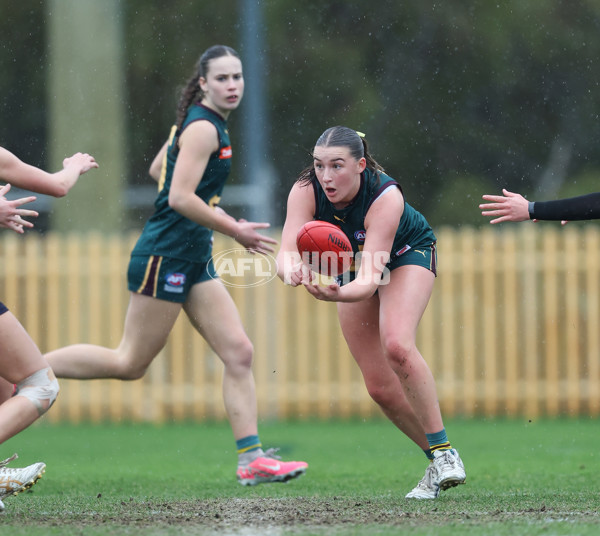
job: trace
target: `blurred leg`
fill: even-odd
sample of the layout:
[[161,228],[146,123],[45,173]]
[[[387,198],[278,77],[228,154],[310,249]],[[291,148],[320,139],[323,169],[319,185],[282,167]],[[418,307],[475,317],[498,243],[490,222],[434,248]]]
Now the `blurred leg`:
[[112,378],[126,380],[133,380],[141,378],[154,358],[164,346],[181,309],[182,305],[142,295],[131,293],[122,340],[116,349],[112,349],[90,344],[76,344],[52,351],[45,356],[59,378],[89,379],[100,378]]
[[210,280],[194,285],[184,306],[185,311],[194,326],[224,363],[223,398],[234,436],[236,440],[257,434],[257,407],[255,385],[252,369],[253,347],[243,327],[239,313],[229,293],[219,280]]

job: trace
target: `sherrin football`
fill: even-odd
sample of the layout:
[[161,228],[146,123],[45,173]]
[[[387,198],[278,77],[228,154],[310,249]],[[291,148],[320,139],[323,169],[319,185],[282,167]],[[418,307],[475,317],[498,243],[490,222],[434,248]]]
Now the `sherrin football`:
[[342,230],[335,225],[324,221],[315,220],[305,223],[297,234],[296,243],[303,262],[313,270],[324,275],[331,276],[341,275],[350,268],[352,261],[352,247],[348,238]]

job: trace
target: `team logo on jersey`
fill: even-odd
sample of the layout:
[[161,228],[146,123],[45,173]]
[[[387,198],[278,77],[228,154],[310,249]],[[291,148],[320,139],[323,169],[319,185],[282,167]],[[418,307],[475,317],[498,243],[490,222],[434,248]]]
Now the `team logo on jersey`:
[[182,273],[169,273],[166,277],[166,282],[164,288],[165,292],[178,293],[183,293],[184,287],[186,280],[186,275]]
[[232,158],[232,150],[231,146],[229,146],[221,149],[219,153],[219,159],[227,159]]
[[366,237],[366,231],[364,230],[359,230],[354,233],[354,238],[359,242],[364,242],[364,241]]

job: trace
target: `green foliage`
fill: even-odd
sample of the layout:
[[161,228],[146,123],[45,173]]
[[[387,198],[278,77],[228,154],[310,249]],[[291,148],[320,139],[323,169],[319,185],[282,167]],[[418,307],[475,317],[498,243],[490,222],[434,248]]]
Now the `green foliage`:
[[2,5],[0,20],[0,34],[2,38],[0,49],[0,145],[16,153],[23,159],[35,165],[45,164],[44,149],[44,139],[46,134],[45,115],[45,79],[47,72],[44,40],[44,11],[42,2],[35,6],[30,2],[12,2],[10,6]]
[[481,211],[478,207],[482,201],[482,194],[500,194],[492,180],[486,177],[464,176],[450,176],[445,178],[435,196],[439,201],[435,210],[430,213],[427,218],[434,230],[442,226],[458,226],[465,225],[476,226],[489,225],[489,220],[481,217]]
[[574,176],[564,183],[559,193],[559,198],[565,198],[577,196],[599,191],[598,190],[598,186],[600,183],[600,169],[592,170],[583,169],[578,175]]
[[[448,203],[469,213],[472,199],[445,187],[448,177],[479,177],[499,191],[503,186],[518,192],[531,192],[549,165],[553,143],[558,138],[573,150],[568,168],[573,177],[600,165],[599,122],[600,94],[596,89],[600,3],[594,0],[511,0],[504,2],[472,1],[371,2],[270,0],[261,3],[265,19],[263,64],[269,111],[269,146],[264,148],[275,169],[278,223],[283,219],[286,194],[295,176],[309,161],[314,142],[324,129],[335,124],[345,124],[366,133],[375,157],[403,186],[408,197],[428,217]],[[186,81],[200,53],[213,43],[227,43],[246,55],[241,37],[240,1],[204,2],[173,0],[167,5],[156,0],[129,0],[123,3],[125,53],[127,68],[129,181],[146,183],[148,164],[164,141],[173,122],[179,87]],[[44,122],[44,3],[10,3],[0,21],[4,43],[0,51],[2,102],[0,128],[0,142],[25,156],[43,154]],[[244,102],[239,112],[232,115],[231,130],[234,147],[241,147],[239,121],[244,113]],[[244,182],[244,171],[238,158],[234,163],[233,181]]]
[[[170,0],[166,8],[164,2],[142,0],[129,0],[123,3],[123,15],[126,21],[125,52],[127,63],[128,114],[130,161],[130,180],[135,183],[148,183],[147,172],[150,162],[167,139],[175,118],[180,91],[194,71],[195,64],[204,50],[214,44],[226,44],[239,49],[239,22],[237,18],[237,2],[233,0],[220,1],[216,10],[214,2],[192,2],[188,0]],[[232,130],[232,138],[234,142],[238,133]]]

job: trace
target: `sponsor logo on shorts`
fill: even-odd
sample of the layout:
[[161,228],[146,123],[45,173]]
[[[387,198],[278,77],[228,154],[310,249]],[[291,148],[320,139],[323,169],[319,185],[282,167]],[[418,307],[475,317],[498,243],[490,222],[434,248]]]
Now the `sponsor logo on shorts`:
[[400,256],[406,252],[411,249],[411,246],[407,244],[399,250],[395,252],[395,256]]
[[186,274],[176,272],[167,274],[166,278],[166,282],[164,288],[165,292],[176,293],[183,293],[186,280]]

